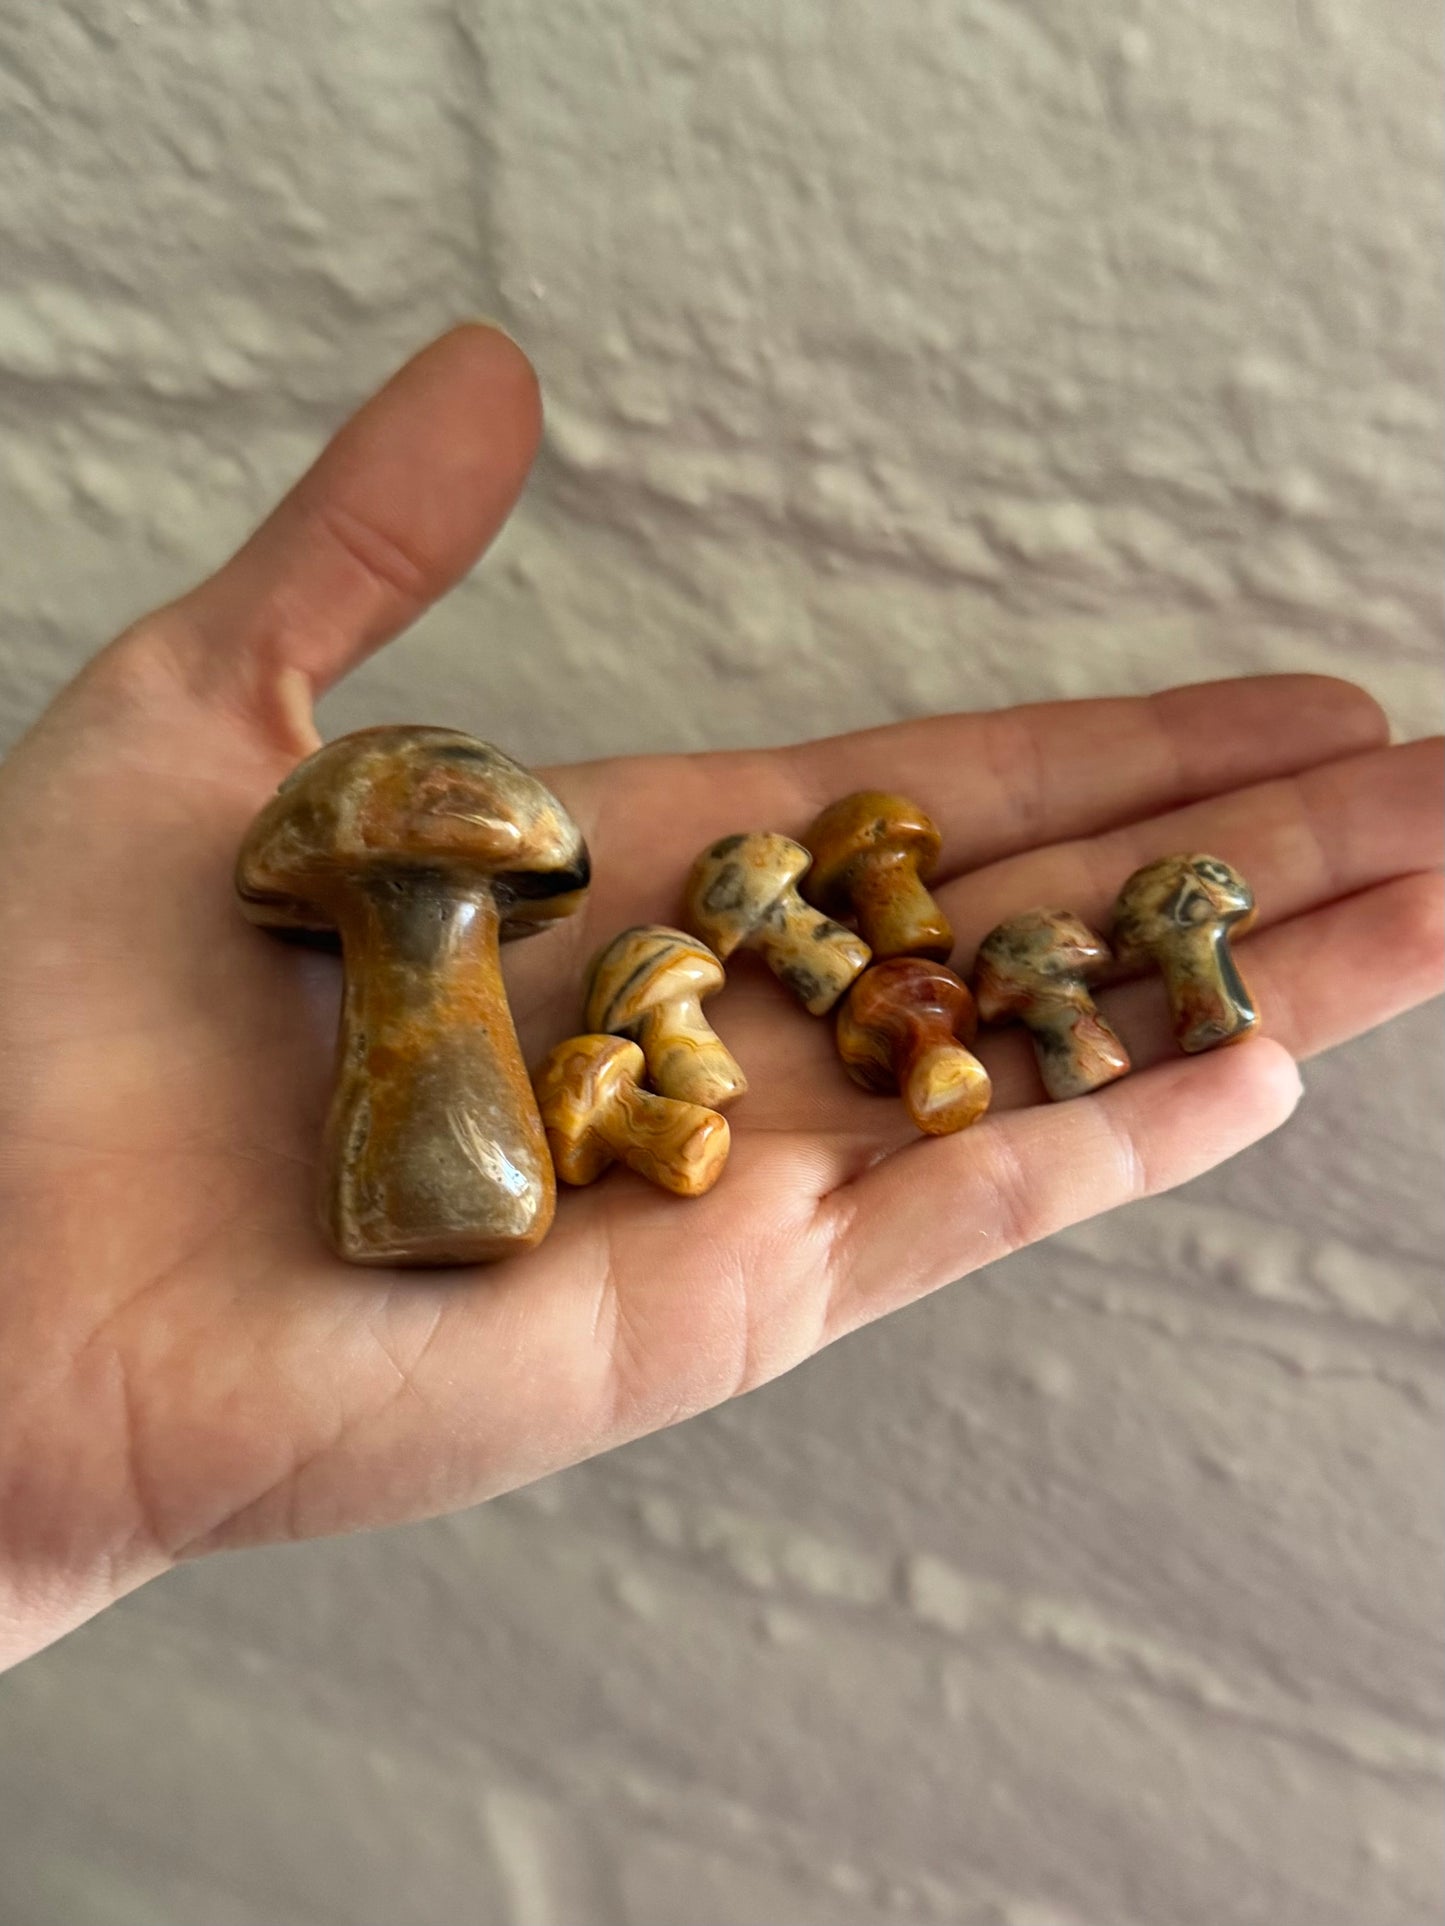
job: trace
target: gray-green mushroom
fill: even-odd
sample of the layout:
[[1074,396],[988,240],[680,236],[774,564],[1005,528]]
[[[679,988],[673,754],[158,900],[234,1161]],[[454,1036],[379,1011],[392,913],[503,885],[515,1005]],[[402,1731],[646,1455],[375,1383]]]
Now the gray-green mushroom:
[[1023,913],[997,926],[983,941],[975,963],[974,986],[980,1020],[992,1024],[1019,1022],[1030,1031],[1042,1080],[1051,1100],[1064,1100],[1093,1091],[1125,1075],[1130,1069],[1130,1058],[1118,1036],[1096,1007],[1087,986],[1109,968],[1110,947],[1072,912],[1040,909]]
[[1164,857],[1136,871],[1124,885],[1114,909],[1111,934],[1116,958],[1126,968],[1156,967],[1162,974],[1170,1004],[1174,1037],[1181,1050],[1192,1055],[1241,1040],[1258,1027],[1258,1012],[1232,953],[1231,937],[1245,933],[1255,918],[1255,900],[1249,884],[1231,865],[1215,856],[1198,854]]

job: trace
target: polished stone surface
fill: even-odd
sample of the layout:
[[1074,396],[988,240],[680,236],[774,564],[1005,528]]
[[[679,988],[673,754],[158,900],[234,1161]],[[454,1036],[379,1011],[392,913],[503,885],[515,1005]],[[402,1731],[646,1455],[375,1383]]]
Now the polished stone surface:
[[345,975],[335,1083],[322,1152],[320,1213],[337,1254],[354,1263],[397,1265],[456,1264],[494,1260],[536,1245],[552,1223],[556,1192],[545,1139],[505,995],[497,945],[535,932],[578,908],[590,879],[587,849],[575,824],[545,785],[495,748],[447,729],[398,726],[364,730],[325,745],[294,770],[248,829],[235,878],[245,915],[273,930],[339,932]]
[[736,1101],[748,1090],[746,1075],[702,1015],[701,1002],[724,986],[725,970],[714,953],[686,933],[661,924],[625,929],[594,958],[589,968],[584,1003],[584,1028],[635,1040],[643,1051],[651,1083],[661,1094],[716,1110]]
[[590,1034],[570,1038],[552,1049],[535,1072],[535,1088],[557,1176],[568,1185],[589,1185],[618,1160],[652,1183],[682,1197],[697,1197],[711,1189],[721,1175],[728,1156],[731,1135],[726,1119],[707,1108],[650,1093],[641,1086],[646,1064],[639,1045],[613,1036]]
[[1241,1040],[1259,1026],[1258,1010],[1233,957],[1230,938],[1245,933],[1255,918],[1255,901],[1249,883],[1225,861],[1214,856],[1198,854],[1164,857],[1136,871],[1123,886],[1112,916],[1112,939],[1117,960],[1125,968],[1157,967],[1162,974],[1169,998],[1174,1036],[1181,1050],[1191,1055]]
[[1051,1099],[1064,1100],[1093,1091],[1125,1075],[1131,1067],[1127,1049],[1097,1008],[1086,986],[1110,968],[1110,947],[1071,911],[1033,910],[1010,919],[990,932],[979,949],[972,978],[980,1017],[986,1023],[1020,1022],[1030,1030],[1045,1090]]
[[937,864],[942,838],[932,818],[909,798],[883,791],[859,790],[831,804],[818,816],[803,839],[814,860],[802,888],[808,900],[830,916],[854,920],[877,961],[896,956],[922,956],[946,962],[953,948],[953,931],[944,913],[925,887]]
[[852,1078],[866,1089],[900,1094],[917,1129],[931,1135],[949,1134],[969,1127],[986,1113],[992,1090],[986,1069],[967,1047],[977,1029],[974,1001],[965,983],[942,964],[910,956],[876,963],[857,980],[839,1014],[836,1035],[840,1055]]
[[704,850],[692,867],[684,892],[685,923],[725,961],[739,948],[755,949],[812,1014],[825,1014],[871,960],[871,951],[859,937],[805,903],[797,888],[811,861],[806,847],[775,832],[727,835]]

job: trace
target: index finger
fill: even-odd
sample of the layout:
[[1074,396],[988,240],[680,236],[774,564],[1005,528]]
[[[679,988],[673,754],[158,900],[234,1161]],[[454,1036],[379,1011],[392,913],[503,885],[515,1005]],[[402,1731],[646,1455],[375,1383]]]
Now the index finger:
[[[1019,851],[1088,837],[1217,795],[1299,772],[1377,746],[1389,736],[1385,717],[1366,692],[1330,677],[1279,675],[1191,685],[1148,696],[1067,701],[905,722],[777,750],[637,758],[627,765],[594,763],[548,773],[592,839],[597,860],[585,934],[575,929],[574,942],[595,941],[628,922],[675,919],[681,878],[695,853],[724,834],[761,827],[800,837],[823,805],[861,787],[897,790],[915,798],[938,822],[944,843],[935,886]],[[677,857],[677,876],[669,886],[657,882],[660,834]]]

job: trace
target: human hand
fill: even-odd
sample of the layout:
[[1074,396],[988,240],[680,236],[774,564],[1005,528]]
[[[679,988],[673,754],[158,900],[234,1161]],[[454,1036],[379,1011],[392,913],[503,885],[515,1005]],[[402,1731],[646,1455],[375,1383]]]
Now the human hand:
[[245,548],[202,587],[127,631],[64,692],[0,772],[0,1173],[0,1663],[35,1649],[178,1559],[212,1548],[383,1524],[469,1504],[747,1391],[870,1319],[1076,1220],[1188,1180],[1267,1134],[1293,1110],[1301,1059],[1387,1019],[1440,987],[1440,746],[1387,747],[1382,715],[1362,692],[1324,678],[1276,677],[907,723],[785,751],[607,761],[547,773],[590,840],[596,879],[584,913],[505,956],[512,1001],[529,1061],[578,1027],[583,964],[623,925],[671,918],[690,858],[714,836],[757,826],[798,834],[823,802],[865,784],[917,794],[946,830],[941,888],[964,966],[993,922],[1042,901],[1100,921],[1124,876],[1149,857],[1203,847],[1232,861],[1255,885],[1260,920],[1239,949],[1267,1034],[1203,1059],[1174,1056],[1159,981],[1126,983],[1100,999],[1134,1054],[1136,1073],[1089,1099],[1046,1105],[1021,1033],[981,1043],[996,1089],[991,1115],[960,1137],[919,1140],[900,1103],[864,1095],[841,1073],[830,1031],[746,959],[708,1013],[751,1076],[724,1181],[704,1200],[681,1204],[622,1173],[562,1198],[551,1237],[530,1256],[472,1273],[372,1272],[332,1259],[312,1221],[313,1168],[330,1087],[338,982],[336,961],[273,943],[241,920],[230,877],[240,835],[279,779],[317,743],[311,699],[402,628],[467,570],[506,516],[534,454],[540,422],[532,372],[506,337],[471,326],[435,342],[361,411]]

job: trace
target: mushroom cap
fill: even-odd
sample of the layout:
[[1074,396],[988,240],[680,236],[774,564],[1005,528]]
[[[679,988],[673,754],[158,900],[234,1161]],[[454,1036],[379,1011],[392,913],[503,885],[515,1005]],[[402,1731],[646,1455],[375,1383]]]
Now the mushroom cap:
[[[556,1045],[545,1056],[533,1077],[534,1089],[549,1128],[557,1128],[563,1136],[574,1135],[589,1126],[594,1116],[611,1104],[618,1089],[641,1081],[645,1073],[645,1060],[639,1046],[629,1040],[599,1033],[575,1036]],[[553,1116],[548,1112],[560,1103],[565,1115]]]
[[1125,882],[1114,908],[1111,935],[1118,960],[1132,964],[1147,961],[1159,947],[1184,934],[1218,923],[1241,930],[1252,922],[1256,903],[1250,885],[1230,864],[1207,854],[1163,857],[1139,869]]
[[1035,909],[1006,920],[989,933],[979,948],[975,964],[975,988],[980,1016],[984,1022],[997,1022],[1030,1006],[1049,985],[1096,978],[1107,969],[1112,959],[1109,946],[1072,911]]
[[525,936],[576,910],[590,879],[589,857],[582,835],[562,805],[538,778],[499,750],[458,731],[438,727],[395,725],[360,730],[325,745],[293,769],[252,823],[237,859],[236,884],[246,915],[257,924],[320,931],[335,926],[337,905],[363,878],[443,875],[490,888],[498,906],[503,939]]
[[656,1005],[683,1000],[701,1000],[724,986],[725,972],[716,955],[696,939],[670,926],[648,925],[626,929],[593,958],[588,970],[584,1000],[584,1022],[589,1030],[625,1035]]
[[808,880],[808,898],[830,914],[847,909],[848,877],[856,861],[878,853],[907,853],[913,856],[919,877],[926,882],[937,862],[942,840],[936,823],[914,801],[894,793],[861,789],[827,806],[816,819],[803,839],[813,858]]
[[694,933],[701,937],[720,958],[726,959],[767,914],[777,899],[796,885],[809,866],[809,853],[805,847],[778,833],[761,831],[727,836],[709,846],[694,862],[684,889],[685,917]]
[[640,1083],[646,1070],[642,1051],[635,1043],[609,1035],[587,1034],[567,1039],[548,1052],[533,1075],[533,1086],[558,1177],[574,1185],[591,1183],[615,1158],[596,1127],[624,1089]]
[[868,968],[853,984],[840,1011],[837,1028],[840,1047],[860,1029],[892,1039],[910,1029],[933,1028],[967,1044],[972,1042],[978,1028],[974,997],[966,983],[946,966],[921,957],[889,958]]

